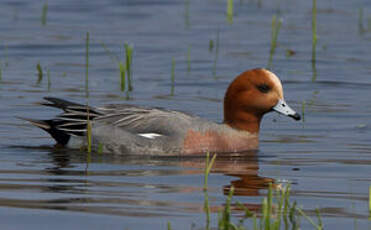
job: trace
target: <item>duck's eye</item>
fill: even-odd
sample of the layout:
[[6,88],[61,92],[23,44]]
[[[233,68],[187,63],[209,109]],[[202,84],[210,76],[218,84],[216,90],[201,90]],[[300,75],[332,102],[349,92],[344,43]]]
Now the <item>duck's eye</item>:
[[271,90],[270,86],[269,86],[266,84],[259,84],[261,85],[257,85],[257,89],[261,92],[263,93],[267,93]]

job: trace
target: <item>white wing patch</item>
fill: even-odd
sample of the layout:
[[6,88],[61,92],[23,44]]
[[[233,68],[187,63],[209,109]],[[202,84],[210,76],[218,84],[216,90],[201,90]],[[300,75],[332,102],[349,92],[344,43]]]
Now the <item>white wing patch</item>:
[[155,139],[155,138],[163,135],[156,133],[139,133],[141,134],[137,134],[137,135],[147,138],[151,139]]

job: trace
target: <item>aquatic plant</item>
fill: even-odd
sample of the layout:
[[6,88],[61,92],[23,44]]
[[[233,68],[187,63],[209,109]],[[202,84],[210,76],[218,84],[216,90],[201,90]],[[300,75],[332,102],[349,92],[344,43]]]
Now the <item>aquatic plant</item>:
[[187,53],[187,72],[189,73],[191,70],[191,59],[190,54],[191,50],[191,46],[188,46]]
[[98,151],[97,149],[98,154],[102,154],[103,152],[103,147],[104,147],[102,143],[98,143]]
[[302,102],[302,121],[305,122],[305,110],[306,102],[304,99]]
[[121,62],[119,62],[119,66],[120,78],[121,91],[125,91],[126,85],[126,79],[125,81],[126,76],[125,71],[126,73],[126,69],[123,63]]
[[268,67],[266,68],[271,69],[272,62],[274,53],[277,46],[277,42],[278,36],[282,23],[282,19],[279,19],[277,22],[277,18],[276,15],[273,15],[272,20],[271,38],[270,54],[269,56]]
[[312,57],[311,61],[314,62],[316,61],[316,52],[317,38],[317,11],[316,0],[313,0],[312,5]]
[[50,70],[51,69],[47,68],[47,87],[49,92],[51,88],[51,81]]
[[132,91],[133,90],[132,81],[132,61],[133,47],[125,43],[124,46],[126,53],[126,67],[127,75],[128,87],[128,91]]
[[212,167],[215,161],[217,155],[215,153],[210,161],[209,158],[210,160],[210,156],[209,152],[207,152],[206,157],[204,175],[204,185],[203,189],[204,193],[204,210],[206,214],[206,230],[209,230],[210,228],[210,211],[208,195],[208,178]]
[[[319,230],[323,230],[323,225],[320,214],[318,209],[316,209],[316,214],[318,219],[318,223],[315,223],[301,208],[297,207],[296,202],[290,203],[290,184],[280,189],[275,190],[274,192],[272,184],[269,184],[267,196],[263,198],[261,212],[260,214],[250,211],[245,205],[237,202],[233,205],[232,201],[234,190],[233,186],[229,189],[225,204],[223,208],[218,211],[218,218],[217,229],[222,230],[228,230],[232,229],[241,230],[249,229],[260,230],[270,230],[289,229],[300,230],[300,217],[303,216],[308,222],[312,224],[313,228]],[[204,193],[204,211],[206,215],[206,224],[205,229],[209,230],[211,225],[210,220],[210,208],[208,194],[208,178],[212,167],[216,159],[216,155],[215,153],[210,161],[210,154],[207,152],[206,157],[204,173],[204,185],[203,189]],[[235,210],[243,211],[244,215],[238,222],[238,224],[232,223],[232,209]],[[244,222],[250,218],[252,224],[251,228],[245,227]],[[169,221],[168,223],[168,229],[172,229]],[[370,187],[370,195],[371,193],[371,185]],[[258,215],[260,219],[258,222]]]
[[315,82],[317,78],[317,73],[316,62],[312,62],[312,82]]
[[40,64],[40,62],[38,62],[36,66],[37,71],[38,73],[38,77],[37,84],[40,84],[43,78],[43,72],[42,68]]
[[9,64],[8,59],[8,46],[6,45],[4,45],[4,54],[5,58],[4,56],[5,60],[4,63],[4,67],[8,67]]
[[262,0],[258,0],[258,3],[257,1],[258,8],[261,8],[262,6]]
[[87,152],[90,153],[91,153],[92,149],[92,127],[90,119],[89,108],[87,104]]
[[215,48],[215,55],[213,69],[213,75],[215,79],[216,77],[216,70],[217,64],[219,53],[219,45],[220,41],[219,43],[220,37],[220,28],[218,25],[217,32]]
[[371,184],[369,187],[369,207],[370,217],[371,215]]
[[113,61],[120,62],[120,57],[119,59],[118,55],[114,54],[106,45],[105,43],[101,42],[101,44],[107,54]]
[[190,27],[190,0],[185,0],[185,10],[184,17],[185,23],[185,27],[188,28]]
[[43,26],[46,25],[47,19],[48,4],[46,1],[43,5],[42,10],[41,22]]
[[132,46],[127,44],[128,43],[124,43],[125,55],[125,64],[120,60],[119,56],[114,54],[102,41],[101,44],[103,47],[108,56],[113,60],[111,61],[117,62],[119,70],[120,86],[121,91],[124,92],[126,89],[126,85],[127,87],[127,97],[129,96],[128,92],[133,90],[132,79],[132,62],[133,56],[132,58],[133,52],[133,48]]
[[231,25],[233,22],[233,13],[234,11],[233,0],[227,0],[227,20]]
[[214,47],[214,42],[211,38],[209,41],[209,52],[212,52]]
[[85,80],[85,91],[87,98],[89,95],[89,91],[88,80],[89,82],[88,75],[89,59],[89,38],[90,36],[88,31],[86,34],[86,51],[85,55],[86,63]]
[[359,8],[358,15],[358,23],[359,33],[361,34],[365,32],[366,30],[365,31],[363,23],[364,19],[363,8],[361,8],[363,7]]
[[173,56],[171,63],[171,91],[170,95],[172,96],[174,95],[175,79],[175,60]]

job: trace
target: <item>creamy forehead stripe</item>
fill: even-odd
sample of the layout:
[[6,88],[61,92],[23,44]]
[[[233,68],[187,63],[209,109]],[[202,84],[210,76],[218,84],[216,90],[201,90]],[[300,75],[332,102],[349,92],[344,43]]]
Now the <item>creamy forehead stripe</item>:
[[283,89],[280,79],[273,73],[267,70],[264,70],[265,72],[269,77],[272,81],[275,86],[276,86],[278,90],[280,95],[279,95],[282,99],[283,97]]

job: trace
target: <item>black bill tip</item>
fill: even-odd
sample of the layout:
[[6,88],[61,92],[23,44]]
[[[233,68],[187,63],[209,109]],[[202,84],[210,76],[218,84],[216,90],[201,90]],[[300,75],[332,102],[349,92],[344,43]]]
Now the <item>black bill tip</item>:
[[301,118],[300,114],[296,113],[293,115],[288,115],[288,116],[293,118],[294,119],[298,121],[299,120],[301,120]]

